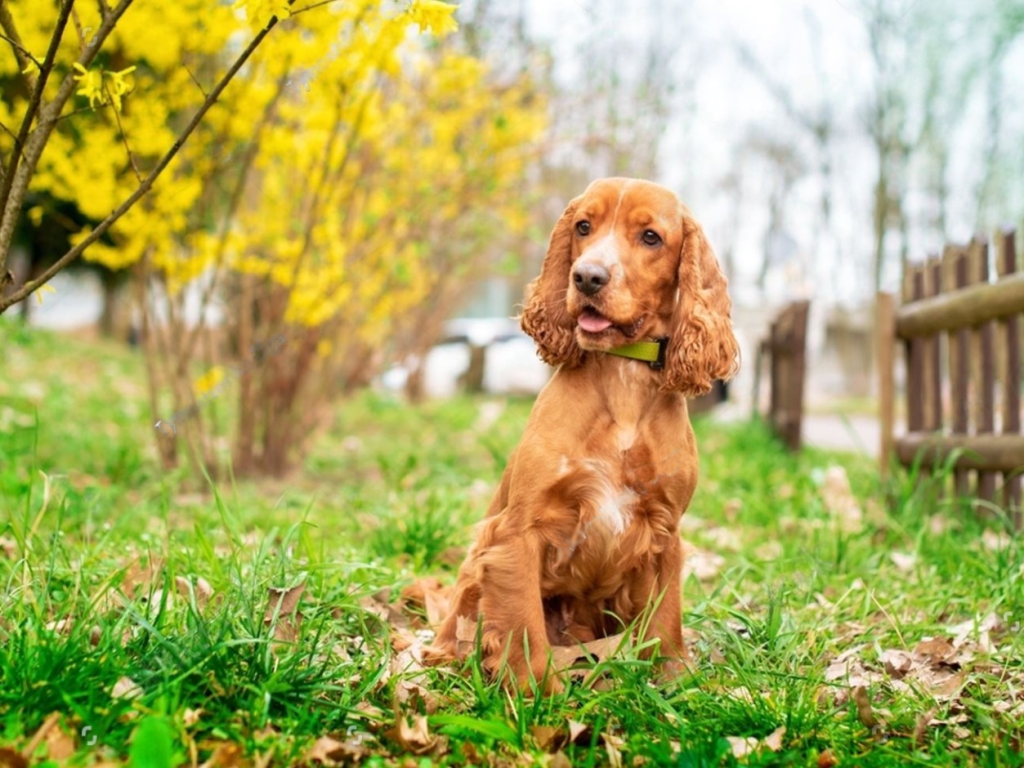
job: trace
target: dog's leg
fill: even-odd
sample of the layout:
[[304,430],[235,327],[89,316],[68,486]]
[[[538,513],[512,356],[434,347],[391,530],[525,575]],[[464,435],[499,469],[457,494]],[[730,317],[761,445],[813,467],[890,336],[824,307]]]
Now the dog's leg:
[[663,674],[667,677],[673,677],[684,672],[690,663],[688,652],[683,641],[681,615],[681,585],[682,547],[680,537],[673,535],[664,551],[658,556],[658,572],[655,581],[656,591],[650,598],[658,601],[648,625],[646,637],[661,640],[660,655],[665,658]]
[[561,690],[562,684],[548,669],[549,647],[540,584],[542,558],[546,544],[533,532],[514,532],[510,530],[497,533],[493,542],[480,556],[480,612],[483,617],[483,665],[494,675],[504,675],[503,683],[529,688],[531,677],[538,682],[545,681],[545,692]]

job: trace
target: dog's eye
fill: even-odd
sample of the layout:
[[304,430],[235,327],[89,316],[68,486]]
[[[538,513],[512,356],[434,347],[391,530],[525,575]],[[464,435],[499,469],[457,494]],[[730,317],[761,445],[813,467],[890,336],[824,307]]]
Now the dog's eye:
[[657,233],[649,229],[642,232],[642,241],[649,246],[658,246],[662,241],[661,237]]
[[586,221],[581,221],[576,224],[576,229],[577,233],[581,236],[586,236],[590,233],[591,229],[590,222]]

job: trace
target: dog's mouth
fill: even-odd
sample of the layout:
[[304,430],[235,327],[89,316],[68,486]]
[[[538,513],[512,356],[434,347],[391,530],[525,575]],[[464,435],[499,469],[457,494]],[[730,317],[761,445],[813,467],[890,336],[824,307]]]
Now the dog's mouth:
[[577,324],[585,333],[598,335],[610,330],[618,331],[627,338],[633,338],[638,335],[644,324],[646,317],[642,315],[631,323],[625,324],[616,324],[592,307],[586,306],[577,318]]

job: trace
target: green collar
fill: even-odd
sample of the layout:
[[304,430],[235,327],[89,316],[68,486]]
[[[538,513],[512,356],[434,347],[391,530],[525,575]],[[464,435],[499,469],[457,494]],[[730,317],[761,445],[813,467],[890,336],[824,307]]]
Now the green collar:
[[648,363],[652,369],[659,370],[664,367],[666,351],[669,339],[666,337],[651,341],[639,341],[624,345],[607,351],[608,354],[644,361]]

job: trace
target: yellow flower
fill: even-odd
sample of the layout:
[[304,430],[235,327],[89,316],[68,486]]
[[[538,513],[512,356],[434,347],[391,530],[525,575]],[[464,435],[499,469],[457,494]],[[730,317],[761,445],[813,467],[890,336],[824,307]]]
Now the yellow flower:
[[458,29],[458,23],[453,17],[456,6],[437,0],[413,0],[407,12],[411,21],[417,24],[422,32],[428,31],[437,36],[443,36]]
[[256,29],[263,29],[268,25],[275,15],[279,21],[290,17],[290,3],[286,0],[237,0],[232,6],[232,10],[244,9],[247,17]]
[[110,84],[107,88],[106,91],[114,105],[115,110],[121,112],[121,97],[132,89],[132,84],[124,79],[126,75],[128,75],[135,71],[136,67],[132,66],[118,72],[109,72],[105,73],[106,77],[110,79]]
[[214,366],[195,381],[194,388],[197,394],[201,396],[214,391],[220,384],[224,378],[224,370],[222,366]]
[[75,62],[73,66],[78,74],[74,74],[74,79],[80,83],[81,87],[77,92],[79,95],[89,97],[90,107],[94,107],[97,100],[101,105],[106,103],[102,85],[102,72],[87,70],[79,63]]
[[55,289],[51,285],[47,283],[42,285],[36,290],[35,295],[40,306],[43,302],[43,293],[56,293]]

